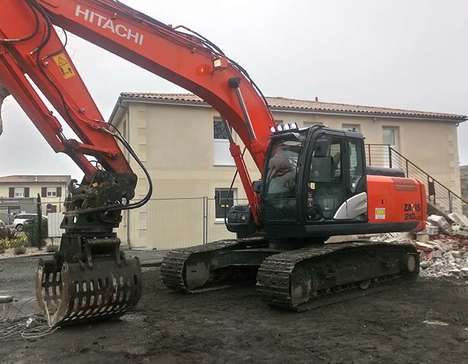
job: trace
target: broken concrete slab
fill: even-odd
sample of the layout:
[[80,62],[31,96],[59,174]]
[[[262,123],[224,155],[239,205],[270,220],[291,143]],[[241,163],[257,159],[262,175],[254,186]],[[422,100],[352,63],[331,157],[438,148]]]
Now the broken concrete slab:
[[428,244],[424,242],[416,241],[415,244],[416,248],[419,250],[430,252],[432,252],[434,250],[434,246],[430,244]]
[[4,296],[0,296],[0,304],[8,304],[13,302],[13,296],[7,295],[2,295]]
[[430,237],[430,236],[427,232],[423,231],[421,232],[416,233],[416,240],[420,242],[425,242],[429,241]]
[[458,212],[453,212],[448,215],[448,216],[454,223],[461,226],[468,227],[468,217],[465,216],[465,215],[457,213]]
[[468,227],[463,226],[459,225],[454,225],[453,228],[454,234],[465,237],[468,237]]
[[441,231],[448,235],[453,235],[453,231],[451,226],[447,220],[442,216],[436,215],[430,215],[427,220],[432,224],[438,226],[440,230]]
[[433,236],[433,235],[437,235],[439,234],[439,230],[438,226],[432,225],[427,223],[425,231],[428,235]]
[[446,326],[450,325],[448,323],[436,320],[426,320],[424,321],[423,322],[423,323],[429,325],[442,326]]

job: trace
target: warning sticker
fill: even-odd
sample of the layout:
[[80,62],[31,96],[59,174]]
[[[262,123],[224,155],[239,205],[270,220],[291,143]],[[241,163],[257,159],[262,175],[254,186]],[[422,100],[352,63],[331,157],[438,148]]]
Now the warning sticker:
[[63,53],[61,53],[53,57],[54,62],[56,63],[60,70],[64,78],[67,79],[74,77],[75,75],[74,71],[72,66],[68,60],[67,56]]
[[375,208],[375,219],[378,220],[382,220],[386,219],[386,209],[384,208]]

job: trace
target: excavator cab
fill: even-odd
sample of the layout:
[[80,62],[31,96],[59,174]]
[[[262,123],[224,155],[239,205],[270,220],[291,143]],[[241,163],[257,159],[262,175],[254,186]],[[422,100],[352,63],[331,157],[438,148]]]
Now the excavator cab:
[[331,129],[321,126],[314,126],[308,129],[283,131],[273,135],[270,144],[261,192],[262,210],[262,218],[267,236],[305,238],[303,237],[326,238],[333,232],[345,234],[351,223],[367,223],[367,189],[365,169],[364,137],[358,132]]

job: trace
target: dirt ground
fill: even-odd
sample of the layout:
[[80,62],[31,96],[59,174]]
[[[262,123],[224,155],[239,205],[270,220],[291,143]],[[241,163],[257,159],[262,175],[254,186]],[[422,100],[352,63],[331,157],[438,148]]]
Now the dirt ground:
[[[174,294],[161,286],[158,268],[151,268],[144,271],[145,286],[144,295],[136,311],[115,321],[62,329],[44,338],[31,341],[16,338],[0,342],[0,363],[7,363],[221,363],[468,363],[468,283],[459,281],[441,281],[422,279],[351,301],[344,302],[304,313],[283,312],[265,306],[257,297],[254,287],[236,287],[220,291],[194,295]],[[0,294],[15,294],[20,300],[19,304],[33,295],[33,272],[38,262],[33,258],[23,258],[0,262]],[[424,323],[424,321],[443,321],[447,326]],[[33,306],[26,305],[23,310],[32,310]]]

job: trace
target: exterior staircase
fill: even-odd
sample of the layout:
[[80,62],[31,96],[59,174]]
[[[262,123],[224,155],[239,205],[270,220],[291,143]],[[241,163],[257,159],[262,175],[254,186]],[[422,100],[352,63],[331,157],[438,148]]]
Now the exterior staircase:
[[366,144],[366,158],[368,166],[396,168],[400,169],[405,173],[406,177],[417,179],[425,184],[427,197],[429,214],[436,214],[445,216],[453,212],[462,213],[468,209],[468,202],[456,193],[451,190],[415,164],[390,145],[380,144]]

